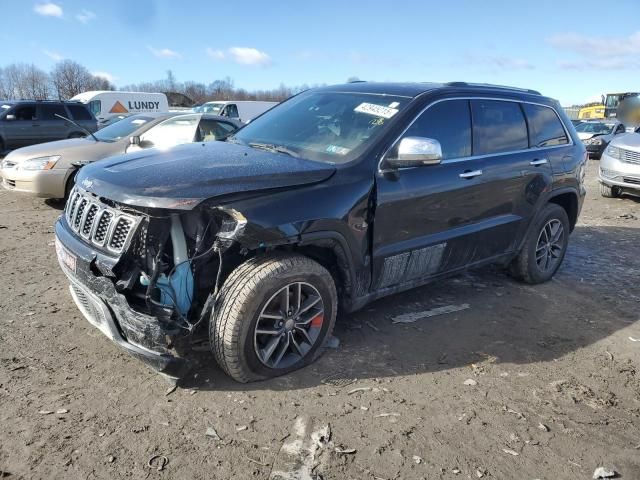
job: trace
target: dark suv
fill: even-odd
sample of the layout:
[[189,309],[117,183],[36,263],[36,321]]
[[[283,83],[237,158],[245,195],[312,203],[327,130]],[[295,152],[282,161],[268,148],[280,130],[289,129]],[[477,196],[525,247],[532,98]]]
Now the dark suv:
[[516,278],[532,284],[548,281],[560,266],[584,199],[585,148],[557,102],[530,90],[456,82],[448,84],[355,83],[308,90],[271,109],[222,142],[186,145],[167,151],[148,151],[130,156],[117,156],[82,168],[76,186],[55,228],[60,265],[70,280],[72,296],[85,317],[119,345],[168,375],[177,376],[192,334],[207,333],[216,362],[234,379],[245,382],[284,374],[314,361],[332,331],[338,309],[347,314],[375,299],[491,262],[508,267]]
[[85,105],[77,102],[45,101],[0,101],[0,152],[34,144],[70,138],[84,137],[87,132],[75,125],[59,118],[56,114],[72,120],[88,131],[93,132],[97,131],[97,122],[95,118]]

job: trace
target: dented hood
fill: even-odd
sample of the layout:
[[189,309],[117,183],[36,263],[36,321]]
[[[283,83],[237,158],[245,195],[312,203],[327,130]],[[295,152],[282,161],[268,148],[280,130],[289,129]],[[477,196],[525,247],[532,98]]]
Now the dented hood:
[[319,182],[329,178],[335,171],[335,167],[329,164],[291,157],[285,154],[268,152],[241,145],[221,142],[211,142],[176,146],[168,150],[151,149],[127,155],[119,155],[85,166],[79,171],[76,183],[82,188],[104,198],[134,206],[190,210],[204,200],[231,194],[297,186]]

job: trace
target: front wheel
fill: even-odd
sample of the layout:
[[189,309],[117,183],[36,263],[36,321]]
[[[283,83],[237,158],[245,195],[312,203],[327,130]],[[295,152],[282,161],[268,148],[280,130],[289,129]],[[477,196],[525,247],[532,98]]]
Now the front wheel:
[[609,198],[615,198],[619,196],[620,195],[618,187],[614,186],[610,186],[603,183],[600,183],[600,192],[602,197]]
[[238,267],[225,282],[210,322],[209,330],[210,344],[217,362],[227,374],[237,381],[244,383],[279,376],[303,367],[314,361],[321,353],[324,342],[332,334],[337,310],[337,295],[333,278],[327,270],[312,259],[299,255],[274,254],[253,258]]
[[534,284],[546,282],[552,278],[560,266],[564,258],[568,244],[568,238],[570,231],[570,225],[566,211],[559,205],[550,203],[546,205],[533,226],[528,232],[528,236],[521,251],[511,264],[511,273],[514,277],[527,283]]

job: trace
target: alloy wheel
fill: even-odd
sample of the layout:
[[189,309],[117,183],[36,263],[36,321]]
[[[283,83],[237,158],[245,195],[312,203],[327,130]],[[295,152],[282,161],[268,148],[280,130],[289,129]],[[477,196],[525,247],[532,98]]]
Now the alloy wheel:
[[321,295],[315,287],[305,282],[295,282],[287,285],[276,292],[264,305],[257,320],[254,333],[254,350],[261,363],[269,368],[278,369],[290,367],[306,356],[313,348],[320,337],[324,316],[324,305]]
[[557,219],[550,219],[544,226],[540,232],[536,246],[536,262],[539,269],[543,272],[547,272],[556,267],[562,255],[564,247],[564,229],[561,221]]

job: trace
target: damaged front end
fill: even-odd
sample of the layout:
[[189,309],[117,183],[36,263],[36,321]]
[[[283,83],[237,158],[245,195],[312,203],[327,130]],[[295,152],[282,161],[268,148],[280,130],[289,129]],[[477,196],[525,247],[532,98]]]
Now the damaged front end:
[[183,359],[192,335],[198,332],[200,325],[206,325],[224,270],[223,258],[231,260],[240,254],[236,239],[247,221],[237,212],[216,207],[205,207],[189,211],[136,207],[114,202],[76,188],[69,197],[64,213],[56,223],[56,245],[59,261],[70,282],[71,293],[78,307],[87,319],[120,346],[164,374],[178,378],[183,367]]

